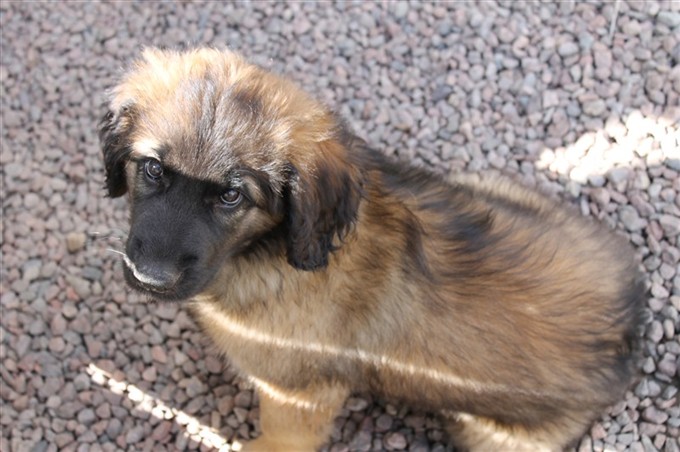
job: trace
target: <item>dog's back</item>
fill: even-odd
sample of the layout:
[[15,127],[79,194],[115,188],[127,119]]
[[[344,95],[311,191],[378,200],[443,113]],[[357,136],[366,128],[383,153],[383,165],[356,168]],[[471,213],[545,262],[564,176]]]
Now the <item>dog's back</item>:
[[[394,216],[413,226],[402,228],[412,257],[402,265],[400,288],[392,290],[395,317],[404,314],[399,294],[416,299],[416,307],[409,307],[408,318],[393,321],[410,332],[393,345],[393,353],[407,355],[429,383],[430,393],[414,390],[415,398],[464,413],[457,415],[458,424],[468,422],[468,428],[456,431],[466,447],[523,447],[520,442],[489,442],[491,425],[512,430],[535,430],[526,447],[552,448],[582,433],[590,421],[621,396],[632,378],[633,342],[645,294],[629,245],[602,226],[540,194],[524,188],[504,178],[455,177],[446,181],[417,169],[404,169],[387,162],[375,165],[373,198],[399,198]],[[406,384],[392,375],[380,384],[397,386]],[[386,218],[362,218],[376,229]],[[478,418],[494,419],[486,424]],[[479,428],[482,435],[469,434]]]

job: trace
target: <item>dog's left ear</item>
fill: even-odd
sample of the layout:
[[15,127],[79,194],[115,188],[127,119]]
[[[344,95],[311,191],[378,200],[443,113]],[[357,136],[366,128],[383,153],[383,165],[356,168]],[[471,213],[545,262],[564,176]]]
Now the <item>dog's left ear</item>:
[[103,153],[106,175],[106,186],[109,196],[114,197],[119,197],[126,193],[127,187],[125,168],[131,152],[131,144],[129,138],[130,133],[129,126],[131,111],[131,107],[124,107],[120,113],[109,110],[99,123],[99,137]]
[[297,269],[313,271],[327,266],[329,255],[344,238],[355,222],[362,194],[362,175],[360,169],[352,162],[347,150],[333,139],[319,144],[318,152],[315,152],[314,161],[308,168],[301,168],[291,164],[287,194],[287,250],[289,263]]

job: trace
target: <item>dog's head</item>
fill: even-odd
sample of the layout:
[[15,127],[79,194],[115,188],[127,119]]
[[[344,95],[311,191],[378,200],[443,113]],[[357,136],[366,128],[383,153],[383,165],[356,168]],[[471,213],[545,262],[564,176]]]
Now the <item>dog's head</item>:
[[249,64],[236,54],[210,49],[193,50],[181,53],[148,49],[112,91],[108,111],[100,125],[108,194],[115,197],[128,193],[131,207],[130,231],[126,247],[126,279],[134,287],[166,299],[183,299],[202,292],[225,261],[257,250],[285,254],[290,265],[301,270],[318,270],[328,265],[329,255],[356,218],[361,192],[361,173],[342,137],[342,132],[332,113],[289,82]]

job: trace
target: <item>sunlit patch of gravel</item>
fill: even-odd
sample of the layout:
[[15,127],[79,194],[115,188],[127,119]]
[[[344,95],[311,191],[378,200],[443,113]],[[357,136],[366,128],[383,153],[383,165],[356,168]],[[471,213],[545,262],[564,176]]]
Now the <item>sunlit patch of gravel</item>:
[[[102,167],[96,133],[104,93],[121,69],[145,45],[177,46],[187,44],[229,45],[259,64],[288,75],[337,110],[373,146],[439,172],[500,170],[567,200],[626,236],[637,249],[650,291],[639,382],[595,424],[579,443],[578,450],[679,451],[680,281],[680,2],[650,1],[565,2],[401,3],[354,2],[273,4],[266,2],[221,3],[49,3],[0,2],[1,52],[0,77],[2,196],[2,243],[0,341],[1,451],[106,450],[210,450],[259,435],[258,402],[251,389],[216,355],[180,304],[150,305],[125,287],[119,257],[106,249],[121,249],[127,215],[125,201],[104,199]],[[434,416],[359,395],[349,400],[337,420],[328,450],[444,450],[446,441],[440,422]]]

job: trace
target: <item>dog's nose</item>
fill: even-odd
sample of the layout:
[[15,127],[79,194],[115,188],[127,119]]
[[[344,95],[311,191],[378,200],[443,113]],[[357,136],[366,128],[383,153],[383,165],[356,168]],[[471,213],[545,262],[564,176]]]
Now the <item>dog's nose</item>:
[[181,276],[181,273],[178,269],[171,265],[160,265],[156,263],[152,265],[143,265],[137,269],[140,274],[144,279],[138,278],[142,282],[152,287],[157,290],[166,290],[174,288]]
[[175,287],[183,273],[172,264],[166,264],[158,262],[152,263],[139,263],[135,264],[131,260],[126,258],[125,262],[135,278],[143,284],[154,290],[161,291],[169,290]]

